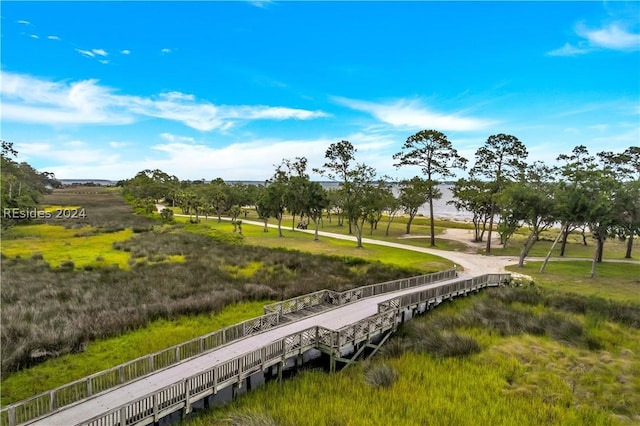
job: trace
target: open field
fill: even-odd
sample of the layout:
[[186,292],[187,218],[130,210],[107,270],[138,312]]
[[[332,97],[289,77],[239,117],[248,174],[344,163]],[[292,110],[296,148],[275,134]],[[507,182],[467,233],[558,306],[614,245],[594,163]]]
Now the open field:
[[[387,217],[383,217],[377,227],[372,234],[367,223],[362,237],[385,241],[400,242],[404,244],[422,247],[429,247],[430,220],[422,215],[415,218],[412,225],[410,238],[406,233],[407,216],[397,216],[390,225],[388,237],[385,234]],[[442,250],[484,253],[486,242],[472,243],[473,233],[473,224],[469,222],[460,222],[448,220],[436,219],[436,248]],[[576,258],[593,258],[595,247],[595,243],[588,233],[586,237],[587,245],[583,244],[583,238],[580,232],[575,231],[569,235],[565,257]],[[515,232],[504,247],[497,242],[493,242],[491,254],[498,256],[518,256],[530,231],[526,226]],[[530,253],[529,257],[542,257],[546,256],[559,229],[551,229],[542,233],[540,241],[535,244]],[[623,259],[626,251],[626,243],[615,238],[606,239],[604,250],[604,259]],[[348,236],[348,224],[338,225],[337,217],[333,217],[331,222],[324,218],[319,230]],[[468,238],[462,240],[458,237],[449,237],[446,233],[446,229],[469,230]],[[634,241],[633,259],[640,260],[640,238]],[[291,230],[292,226],[291,216],[285,214],[282,223],[283,230]],[[249,209],[246,219],[257,221],[261,221],[254,210]],[[552,253],[552,257],[559,256],[561,246],[559,242]],[[270,218],[269,224],[277,224],[277,220]],[[314,223],[310,222],[308,230],[313,228]],[[498,235],[495,230],[492,236],[497,239]],[[180,214],[179,209],[175,208],[174,213]],[[460,231],[455,234],[460,236]]]

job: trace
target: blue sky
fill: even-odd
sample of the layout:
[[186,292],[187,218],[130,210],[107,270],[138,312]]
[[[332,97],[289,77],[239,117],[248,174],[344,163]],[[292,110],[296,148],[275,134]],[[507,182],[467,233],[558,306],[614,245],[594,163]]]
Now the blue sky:
[[531,159],[554,163],[557,156],[582,143],[594,153],[603,150],[620,151],[640,143],[640,2],[155,2],[1,2],[1,95],[2,139],[13,142],[20,157],[41,171],[53,171],[58,178],[128,179],[141,170],[159,168],[182,179],[265,180],[283,158],[308,157],[310,166],[322,166],[328,144],[346,139],[358,148],[356,160],[376,167],[379,173],[401,178],[419,174],[419,169],[395,169],[392,158],[409,136],[424,128],[443,131],[472,165],[475,152],[493,133],[515,134],[528,148]]

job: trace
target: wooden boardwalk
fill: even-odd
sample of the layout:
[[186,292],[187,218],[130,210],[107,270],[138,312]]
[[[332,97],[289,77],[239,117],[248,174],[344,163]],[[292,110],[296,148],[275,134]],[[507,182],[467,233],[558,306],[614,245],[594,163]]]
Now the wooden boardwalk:
[[[287,363],[302,364],[304,354],[321,351],[328,359],[331,372],[367,353],[374,353],[400,323],[446,299],[503,283],[510,275],[491,274],[474,277],[459,276],[452,270],[439,273],[363,287],[339,293],[325,290],[267,306],[265,315],[106,371],[2,409],[0,421],[9,426],[27,424],[53,426],[89,425],[96,426],[115,426],[155,424],[164,417],[177,413],[184,415],[192,411],[194,404],[208,405],[216,403],[216,398],[230,398],[263,381],[265,376],[276,370],[279,377]],[[105,378],[114,378],[111,384],[105,384]],[[166,353],[173,357],[168,362]]]

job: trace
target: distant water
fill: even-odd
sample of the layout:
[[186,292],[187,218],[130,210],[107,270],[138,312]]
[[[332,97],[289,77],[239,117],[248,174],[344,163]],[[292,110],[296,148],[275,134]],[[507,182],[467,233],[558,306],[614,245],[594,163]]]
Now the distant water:
[[[451,189],[453,185],[447,184],[440,184],[438,187],[442,194],[441,198],[434,201],[434,216],[438,218],[463,221],[468,221],[472,220],[473,216],[470,212],[464,211],[459,211],[452,205],[446,203],[454,198]],[[77,184],[85,184],[90,183],[98,185],[116,185],[116,181],[97,179],[59,179],[61,183],[66,185]],[[421,214],[427,217],[429,216],[429,207],[427,203],[418,210],[418,214]],[[334,182],[321,182],[325,188],[334,188],[339,185]],[[243,181],[242,183],[260,185],[265,183],[260,181]],[[397,187],[393,186],[394,193],[397,195]],[[226,183],[240,183],[239,181],[229,181]]]
[[[439,184],[438,188],[442,194],[441,198],[434,201],[434,215],[436,218],[462,221],[471,221],[473,218],[473,214],[466,211],[459,211],[452,205],[446,203],[453,199],[452,186],[451,184]],[[418,214],[421,214],[429,218],[429,205],[427,203],[418,210]],[[335,188],[339,184],[331,182],[322,182],[322,185],[326,188]],[[397,186],[393,186],[393,190],[395,195],[397,196],[398,192]]]

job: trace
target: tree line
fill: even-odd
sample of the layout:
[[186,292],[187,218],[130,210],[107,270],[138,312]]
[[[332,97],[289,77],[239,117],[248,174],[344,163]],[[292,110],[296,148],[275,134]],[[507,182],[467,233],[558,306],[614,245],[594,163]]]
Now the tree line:
[[[357,150],[351,142],[344,140],[330,144],[325,153],[325,163],[312,171],[338,184],[335,189],[326,189],[319,183],[310,181],[307,158],[283,159],[263,185],[228,184],[219,178],[212,181],[182,181],[159,170],[144,170],[129,180],[120,182],[126,193],[143,202],[149,212],[155,210],[154,204],[162,199],[197,221],[200,216],[230,216],[235,224],[247,206],[254,206],[267,231],[267,222],[271,217],[277,219],[279,236],[282,236],[282,222],[285,212],[292,215],[292,227],[305,227],[313,222],[316,240],[321,221],[336,219],[339,225],[345,224],[356,238],[357,246],[362,248],[362,235],[367,226],[371,233],[386,216],[386,234],[390,225],[400,211],[407,215],[406,233],[410,234],[412,222],[421,206],[429,204],[430,246],[436,246],[433,201],[442,197],[438,187],[441,181],[456,176],[456,169],[466,170],[469,160],[459,154],[445,134],[436,130],[423,130],[409,137],[393,158],[397,168],[417,167],[422,175],[398,181],[386,176],[379,176],[374,167],[356,161]],[[568,235],[581,229],[586,244],[585,233],[588,229],[596,243],[592,269],[594,276],[596,262],[601,262],[606,238],[618,238],[627,242],[626,257],[631,258],[634,237],[640,234],[640,148],[633,146],[621,152],[603,151],[593,155],[582,144],[566,154],[559,155],[554,165],[527,161],[528,151],[524,143],[512,134],[490,135],[477,152],[467,177],[459,179],[453,184],[453,206],[473,214],[474,240],[486,242],[486,252],[491,253],[492,234],[497,231],[502,245],[506,245],[516,230],[526,226],[530,232],[520,252],[519,261],[520,267],[542,232],[559,223],[560,231],[554,245],[559,242],[564,256]]]
[[37,208],[42,195],[48,193],[54,188],[60,187],[61,183],[56,179],[54,174],[50,172],[39,172],[26,162],[17,162],[18,153],[11,142],[1,140],[0,163],[0,198],[2,217],[1,221],[3,229],[7,229],[15,224],[29,219],[28,212]]

